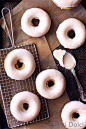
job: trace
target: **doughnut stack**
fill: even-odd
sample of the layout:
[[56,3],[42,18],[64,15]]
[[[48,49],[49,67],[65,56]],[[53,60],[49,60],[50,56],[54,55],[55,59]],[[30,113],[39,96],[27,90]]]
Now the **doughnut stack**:
[[[33,55],[28,51],[24,49],[15,49],[7,54],[4,61],[4,68],[7,74],[11,79],[20,80],[24,80],[31,76],[34,73],[36,66]],[[10,105],[10,110],[12,114],[16,119],[20,121],[27,122],[34,120],[38,115],[40,111],[41,107],[41,103],[38,97],[34,94],[28,91],[22,91],[24,92],[17,93],[12,99]],[[41,72],[37,75],[36,82],[36,88],[38,93],[43,97],[47,99],[55,99],[61,96],[64,92],[66,85],[66,80],[63,74],[59,71],[55,69],[48,69]],[[60,24],[56,32],[56,35],[59,42],[63,47],[70,49],[76,49],[82,45],[84,44],[86,37],[85,25],[80,21],[78,19],[72,18],[68,18]],[[51,20],[49,15],[43,10],[39,8],[33,8],[26,10],[22,17],[21,18],[21,29],[22,29],[24,33],[31,37],[39,37],[43,36],[49,31],[51,24]],[[61,116],[63,124],[64,123],[66,123],[65,127],[68,128],[75,129],[73,128],[78,129],[85,128],[86,126],[86,114],[85,116],[86,110],[86,105],[79,101],[72,101],[68,103],[67,103],[62,110]],[[71,1],[65,0],[53,0],[53,1],[56,5],[62,9],[71,9],[77,6],[78,6],[81,1],[82,0],[69,0]],[[83,122],[83,124],[80,128],[72,126],[73,127],[69,127],[69,122],[71,125],[71,121],[72,122],[74,126],[76,123]],[[26,103],[29,105],[28,110],[24,111],[23,104]],[[74,37],[70,38],[69,34],[72,30],[74,33]],[[33,22],[35,20],[39,21],[38,22],[37,26],[36,24],[35,26]],[[17,62],[21,63],[22,64],[21,68],[19,67],[18,66]],[[76,119],[73,114],[78,114],[78,118]],[[21,57],[20,53],[22,53]],[[9,69],[10,66],[10,71]],[[35,111],[34,109],[35,106]]]

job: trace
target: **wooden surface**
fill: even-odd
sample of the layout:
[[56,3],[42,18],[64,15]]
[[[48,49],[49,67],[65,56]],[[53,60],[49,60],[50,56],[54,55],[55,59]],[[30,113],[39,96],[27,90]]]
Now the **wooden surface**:
[[[38,53],[40,62],[41,70],[43,70],[49,68],[53,68],[57,69],[51,53],[51,50],[54,50],[58,45],[59,47],[59,43],[56,37],[56,30],[60,23],[64,20],[70,17],[74,17],[80,20],[85,24],[86,24],[86,10],[80,5],[77,7],[71,10],[62,10],[55,5],[51,0],[46,0],[46,3],[45,0],[23,0],[21,3],[12,10],[12,14],[13,26],[14,31],[15,45],[31,43],[35,43],[37,46]],[[21,17],[25,10],[33,7],[38,7],[44,9],[50,15],[52,23],[50,30],[47,34],[45,40],[45,37],[41,38],[33,38],[29,37],[21,30],[21,26],[20,21],[21,23]],[[66,92],[64,92],[64,93],[61,97],[54,100],[48,100],[48,104],[50,113],[50,118],[46,120],[36,123],[28,125],[23,127],[19,127],[18,129],[45,129],[53,129],[51,128],[58,129],[64,129],[66,128],[62,125],[61,116],[61,111],[63,107],[69,100],[69,99]],[[0,21],[0,23],[2,27],[5,31],[7,34],[6,29],[2,18]],[[9,24],[9,20],[8,13],[6,17],[6,18],[8,22],[8,26]],[[48,44],[46,41],[47,38]],[[6,44],[8,44],[7,41]]]

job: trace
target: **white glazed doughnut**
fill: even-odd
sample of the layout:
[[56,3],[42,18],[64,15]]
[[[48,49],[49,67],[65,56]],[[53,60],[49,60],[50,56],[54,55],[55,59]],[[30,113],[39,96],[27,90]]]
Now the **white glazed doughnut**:
[[[13,50],[7,54],[6,58],[5,56],[4,64],[4,68],[8,76],[13,79],[18,80],[25,80],[27,78],[31,76],[34,71],[36,66],[35,61],[33,56],[28,50],[24,49],[15,49]],[[18,67],[18,62],[21,63],[21,67]]]
[[62,9],[71,9],[77,6],[78,6],[81,1],[82,0],[52,0],[56,5]]
[[72,101],[68,103],[67,103],[62,110],[61,116],[62,120],[62,121],[64,124],[66,128],[71,129],[82,129],[86,127],[86,105],[79,101]]
[[[28,91],[22,91],[24,92],[17,93],[12,99],[10,105],[10,109],[11,113],[14,117],[14,118],[18,120],[18,121],[27,122],[34,120],[38,115],[40,111],[41,107],[41,103],[37,95],[32,93]],[[24,104],[27,104],[27,111],[24,107]]]
[[37,78],[36,79],[36,88],[39,94],[45,98],[49,99],[53,99],[57,98],[61,96],[65,89],[66,83],[65,79],[63,75],[60,71],[53,69],[49,69],[45,70],[38,74]]
[[[56,32],[57,37],[62,46],[66,47],[64,48],[75,49],[79,47],[84,44],[85,40],[85,36],[86,34],[85,29],[85,25],[80,21],[74,18],[70,18],[66,20],[61,23],[58,28]],[[71,38],[69,35],[69,34],[72,30],[75,34],[74,37]]]
[[[28,35],[32,37],[40,37],[44,35],[49,31],[51,24],[51,20],[48,14],[43,10],[39,8],[32,8],[27,10],[26,10],[21,19],[21,26],[23,31]],[[39,22],[38,26],[34,26],[32,22],[33,19],[38,19],[39,21]]]

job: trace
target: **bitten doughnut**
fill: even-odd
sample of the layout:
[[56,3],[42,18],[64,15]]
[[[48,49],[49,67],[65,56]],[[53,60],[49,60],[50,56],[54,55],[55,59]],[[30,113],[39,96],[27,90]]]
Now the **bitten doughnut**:
[[86,34],[85,29],[85,25],[80,21],[74,18],[70,18],[66,20],[61,23],[58,28],[56,32],[56,35],[60,43],[60,44],[66,48],[73,49],[75,49],[79,47],[84,44],[85,40],[85,36]]
[[64,124],[66,128],[71,129],[84,129],[86,126],[86,105],[79,101],[70,101],[72,102],[68,102],[64,107],[62,110],[61,116],[62,120],[62,121]]
[[66,83],[65,79],[63,75],[60,71],[53,69],[49,69],[45,70],[38,74],[37,78],[36,79],[36,88],[39,94],[45,98],[49,99],[53,99],[57,98],[61,96],[65,89]]
[[[39,8],[32,8],[27,10],[26,10],[21,19],[21,27],[24,32],[28,35],[32,37],[39,37],[43,36],[49,31],[51,24],[51,20],[48,14],[43,10]],[[38,25],[35,26],[33,23],[33,20],[38,20]]]
[[[27,122],[34,120],[38,115],[40,111],[41,107],[41,103],[37,95],[32,93],[28,91],[22,91],[24,92],[17,93],[12,99],[10,105],[10,109],[11,113],[14,117],[14,118],[18,120],[18,121]],[[26,108],[24,108],[25,104],[27,105]]]
[[4,68],[7,74],[11,79],[20,80],[24,80],[32,75],[34,71],[36,66],[35,61],[33,56],[28,50],[24,49],[15,49],[13,50],[7,54],[6,58],[5,56],[4,64]]
[[52,0],[56,5],[62,9],[71,9],[77,6],[78,6],[81,1],[82,0]]

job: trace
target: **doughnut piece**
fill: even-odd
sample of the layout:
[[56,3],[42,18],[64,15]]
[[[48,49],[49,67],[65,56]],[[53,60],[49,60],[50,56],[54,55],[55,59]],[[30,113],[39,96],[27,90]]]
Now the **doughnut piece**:
[[64,107],[62,110],[61,115],[62,121],[64,124],[66,128],[71,129],[82,129],[86,127],[86,105],[79,101],[70,101],[72,102],[68,102]]
[[[32,8],[27,10],[26,10],[21,19],[21,27],[24,32],[28,35],[32,37],[39,37],[43,36],[49,31],[51,24],[51,20],[48,14],[43,10],[39,8]],[[34,26],[33,21],[34,20],[38,20],[38,25],[36,26]]]
[[52,0],[56,5],[62,9],[71,9],[77,6],[78,6],[81,1],[82,0]]
[[[18,120],[18,121],[27,122],[34,120],[38,115],[40,111],[41,107],[41,103],[37,95],[34,94],[28,91],[22,91],[24,92],[17,93],[12,99],[10,105],[10,109],[11,113],[14,117],[14,118]],[[27,106],[26,107],[28,108],[24,108],[25,103]]]
[[25,49],[15,49],[13,50],[7,54],[6,58],[5,56],[4,64],[4,68],[7,74],[11,79],[20,80],[24,80],[32,75],[35,70],[36,65],[35,62],[33,55],[27,50]]
[[85,25],[80,21],[74,18],[70,18],[66,20],[61,23],[58,28],[56,32],[57,37],[61,45],[65,47],[65,48],[74,49],[75,49],[79,47],[84,44],[85,40],[85,36],[86,34],[85,29]]
[[62,73],[57,70],[53,69],[49,69],[45,70],[38,74],[38,75],[36,79],[36,88],[39,94],[45,98],[49,99],[53,99],[57,98],[61,96],[65,89],[66,83],[65,79]]

